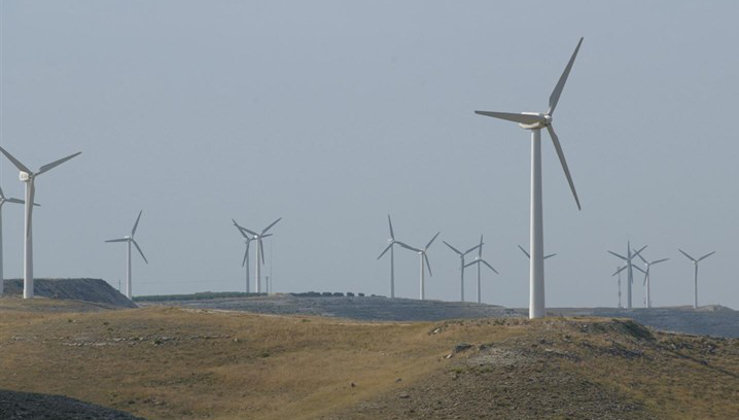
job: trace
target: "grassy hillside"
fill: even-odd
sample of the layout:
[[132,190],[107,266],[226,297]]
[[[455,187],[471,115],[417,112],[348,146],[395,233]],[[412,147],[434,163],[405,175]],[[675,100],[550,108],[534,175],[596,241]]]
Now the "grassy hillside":
[[0,389],[60,394],[152,418],[406,418],[433,418],[485,416],[504,418],[578,417],[651,418],[739,418],[739,346],[738,341],[653,333],[630,321],[558,318],[535,321],[508,319],[404,323],[369,323],[312,317],[257,315],[245,313],[163,307],[82,313],[74,303],[65,312],[59,303],[44,299],[26,301],[0,298]]

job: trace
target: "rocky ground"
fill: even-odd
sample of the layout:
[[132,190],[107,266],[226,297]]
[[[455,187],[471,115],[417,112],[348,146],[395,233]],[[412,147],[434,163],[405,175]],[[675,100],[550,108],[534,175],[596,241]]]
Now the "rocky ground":
[[0,390],[0,418],[7,420],[51,419],[68,420],[129,420],[142,419],[126,413],[62,396]]

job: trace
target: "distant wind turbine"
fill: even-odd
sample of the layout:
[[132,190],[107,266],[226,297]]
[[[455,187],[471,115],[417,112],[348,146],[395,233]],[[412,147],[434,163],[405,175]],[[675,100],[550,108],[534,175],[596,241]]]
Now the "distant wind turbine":
[[698,308],[698,263],[703,260],[714,254],[717,251],[713,251],[697,259],[694,258],[682,250],[678,249],[684,256],[691,260],[694,264],[694,308]]
[[651,308],[651,272],[650,270],[652,265],[658,264],[669,260],[669,258],[664,258],[652,261],[647,261],[642,255],[638,254],[637,255],[645,265],[645,274],[643,283],[645,288],[645,304],[646,308]]
[[616,271],[612,274],[612,277],[617,275],[618,277],[618,308],[623,308],[622,302],[621,281],[621,272],[628,267],[625,265],[623,266],[617,266],[617,267]]
[[465,256],[471,252],[481,247],[482,243],[478,244],[471,248],[470,248],[463,252],[454,247],[446,241],[442,241],[447,246],[460,257],[460,288],[461,286],[460,295],[461,301],[463,302],[465,301],[464,296],[464,278],[465,260]]
[[423,249],[412,247],[400,241],[396,241],[400,246],[407,249],[415,252],[419,255],[420,261],[420,300],[424,300],[425,296],[425,271],[424,262],[429,272],[429,276],[432,276],[431,268],[427,254],[428,249],[440,233],[438,231],[426,245]]
[[[0,187],[0,296],[4,295],[4,276],[3,253],[3,247],[2,224],[2,208],[5,203],[10,203],[23,204],[24,201],[16,198],[12,198],[6,197],[2,189]],[[37,206],[39,204],[33,204]]]
[[390,253],[390,292],[391,298],[395,298],[394,287],[394,246],[399,243],[395,238],[393,228],[391,221],[390,215],[388,213],[388,221],[390,236],[387,240],[388,244],[382,252],[377,258],[377,260],[381,259],[389,249]]
[[544,113],[538,113],[530,112],[516,113],[480,111],[474,113],[519,123],[520,127],[531,131],[531,186],[530,231],[530,291],[529,318],[545,317],[545,298],[543,252],[543,227],[541,164],[541,129],[546,128],[552,140],[571,190],[578,208],[582,209],[565,158],[560,142],[552,126],[552,117],[569,74],[583,40],[581,38],[552,93],[549,99],[549,109]]
[[238,227],[252,236],[252,240],[257,240],[256,253],[255,285],[256,293],[260,293],[261,274],[261,265],[265,263],[263,244],[262,239],[273,235],[266,233],[283,218],[280,217],[265,228],[259,233],[236,225]]
[[483,239],[483,235],[481,235],[479,245],[477,246],[478,254],[472,262],[465,264],[465,268],[473,265],[477,265],[477,303],[481,303],[481,264],[486,266],[495,273],[498,274],[500,273],[490,264],[482,258],[482,249],[484,244]]
[[612,251],[608,250],[607,252],[625,261],[626,262],[627,276],[627,308],[630,309],[632,308],[632,293],[633,273],[633,269],[635,268],[640,271],[645,272],[637,266],[633,265],[632,260],[641,252],[647,247],[646,245],[634,253],[632,255],[632,250],[630,246],[630,242],[627,242],[627,256],[623,256]]
[[[529,260],[530,258],[530,256],[528,252],[520,245],[518,245],[518,247]],[[551,254],[549,254],[544,256],[543,259],[545,260],[549,258],[558,255],[555,253]]]
[[35,173],[4,149],[0,146],[0,150],[20,171],[19,177],[21,181],[25,183],[25,215],[24,258],[24,288],[23,295],[24,299],[33,298],[34,294],[33,261],[32,233],[32,214],[35,192],[35,181],[36,177],[73,158],[82,153],[78,152],[44,165]]
[[243,228],[233,219],[232,220],[234,225],[242,236],[245,244],[245,249],[244,256],[242,262],[242,267],[245,267],[245,289],[246,293],[250,293],[250,280],[249,253],[250,243],[255,239],[247,234]]
[[132,298],[132,268],[131,245],[134,245],[146,263],[148,264],[148,261],[134,237],[136,231],[143,211],[141,210],[134,224],[130,234],[118,239],[113,239],[104,241],[109,243],[116,242],[127,242],[127,261],[126,284],[126,297],[130,299]]

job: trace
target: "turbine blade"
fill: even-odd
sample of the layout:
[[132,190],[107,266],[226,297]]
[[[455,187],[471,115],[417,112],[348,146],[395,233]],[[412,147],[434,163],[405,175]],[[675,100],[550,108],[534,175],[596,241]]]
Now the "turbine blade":
[[478,257],[481,257],[482,255],[482,247],[484,243],[483,242],[483,236],[481,233],[479,246],[478,249]]
[[422,255],[427,267],[429,272],[429,276],[432,276],[432,272],[429,260],[426,253],[424,252],[423,251]]
[[717,251],[713,251],[703,256],[698,259],[699,262],[702,261],[702,260],[707,258],[715,253]]
[[648,272],[646,272],[643,279],[643,286],[646,286],[647,279],[649,275]]
[[564,71],[550,96],[549,101],[549,108],[547,113],[551,115],[554,111],[556,107],[563,89],[568,77],[574,62],[577,54],[582,43],[584,38],[581,37]]
[[141,249],[136,241],[132,239],[133,240],[131,240],[142,257],[147,264],[148,264],[148,261]]
[[521,123],[525,124],[542,123],[546,122],[546,119],[544,117],[537,114],[509,113],[504,112],[484,111],[475,111],[476,114],[481,115],[488,116],[500,119]]
[[[643,263],[648,264],[648,262],[643,256],[638,253],[634,254],[639,257]],[[636,250],[633,251],[636,252]]]
[[494,272],[497,274],[500,274],[495,268],[486,261],[481,259],[480,262],[484,264]]
[[39,175],[50,170],[55,167],[81,154],[81,152],[78,152],[73,154],[45,165],[41,166],[41,167],[38,172],[37,175]]
[[578,210],[581,210],[581,207],[570,172],[568,168],[562,148],[558,138],[551,125],[551,124],[546,126],[554,145],[564,171],[578,208]]
[[480,259],[476,259],[470,262],[465,264],[464,266],[465,268],[475,264],[479,264],[481,260]]
[[475,250],[476,249],[480,248],[482,245],[483,244],[479,244],[472,247],[470,248],[464,252],[464,255],[466,255],[471,252]]
[[244,238],[248,240],[252,239],[244,232],[244,228],[239,225],[232,219],[234,225],[242,236]]
[[645,274],[646,274],[646,271],[641,268],[640,267],[636,265],[632,265],[632,268],[637,270]]
[[608,250],[607,252],[625,261],[628,261],[628,258],[627,258],[612,251]]
[[665,258],[661,259],[651,262],[650,265],[652,265],[664,262],[669,260],[669,258]]
[[263,235],[270,229],[279,222],[282,218],[280,217],[269,225],[264,229],[263,228],[262,235]]
[[391,239],[395,240],[393,228],[390,216],[388,213],[388,220],[389,228]]
[[0,199],[4,199],[6,198],[1,187],[0,188]]
[[632,251],[634,252],[631,257],[633,258],[635,256],[639,256],[639,255],[643,250],[647,248],[647,245],[644,246],[638,250]]
[[612,274],[612,276],[614,276],[621,272],[627,268],[627,266],[623,266],[619,268],[618,267],[617,271]]
[[543,259],[547,259],[551,257],[553,257],[557,255],[556,253],[552,253],[554,254],[550,254],[543,257]]
[[262,259],[262,264],[265,264],[264,249],[263,244],[261,236],[259,239],[258,237],[258,246],[260,251],[261,261]]
[[520,245],[518,245],[518,247],[524,254],[527,258],[530,258],[530,254]]
[[424,247],[424,251],[427,250],[438,236],[440,233],[441,232],[437,232],[431,239],[427,244],[425,248]]
[[678,249],[679,251],[680,252],[689,259],[694,262],[696,262],[696,259],[695,259],[691,256],[682,250],[680,249]]
[[[8,202],[13,203],[24,204],[25,202],[25,201],[20,199],[14,198],[6,198],[5,201]],[[38,206],[38,204],[34,203],[34,205]]]
[[394,244],[395,243],[390,243],[381,253],[377,258],[378,261]]
[[125,242],[129,240],[128,238],[122,238],[118,239],[114,239],[104,241],[109,243],[112,242]]
[[242,230],[247,232],[253,236],[259,236],[259,234],[254,231],[251,230],[244,227],[241,227]]
[[18,160],[9,153],[4,148],[0,147],[0,152],[2,152],[19,170],[27,173],[32,174],[33,172],[24,165]]
[[261,238],[265,238],[273,236],[274,235],[270,233],[268,234],[261,235]]
[[456,253],[460,255],[463,255],[463,253],[448,243],[449,242],[444,241],[442,242],[446,245]]
[[138,215],[132,230],[131,232],[131,236],[133,237],[137,229],[138,224],[140,220],[141,215],[143,210],[140,210],[140,212]]
[[248,254],[249,250],[248,241],[245,250],[244,256],[242,262],[242,267],[244,267],[246,263],[247,257],[248,259]]

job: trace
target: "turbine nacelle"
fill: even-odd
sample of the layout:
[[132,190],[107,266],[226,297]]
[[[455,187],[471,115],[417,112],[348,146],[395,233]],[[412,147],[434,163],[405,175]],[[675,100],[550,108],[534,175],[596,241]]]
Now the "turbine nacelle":
[[526,112],[522,112],[521,115],[527,115],[537,117],[541,119],[532,123],[520,123],[518,124],[521,128],[529,130],[535,130],[544,128],[550,125],[552,121],[552,117],[550,114],[538,113]]
[[21,171],[19,173],[19,177],[20,181],[25,182],[26,182],[30,181],[33,176],[33,175],[27,172]]

